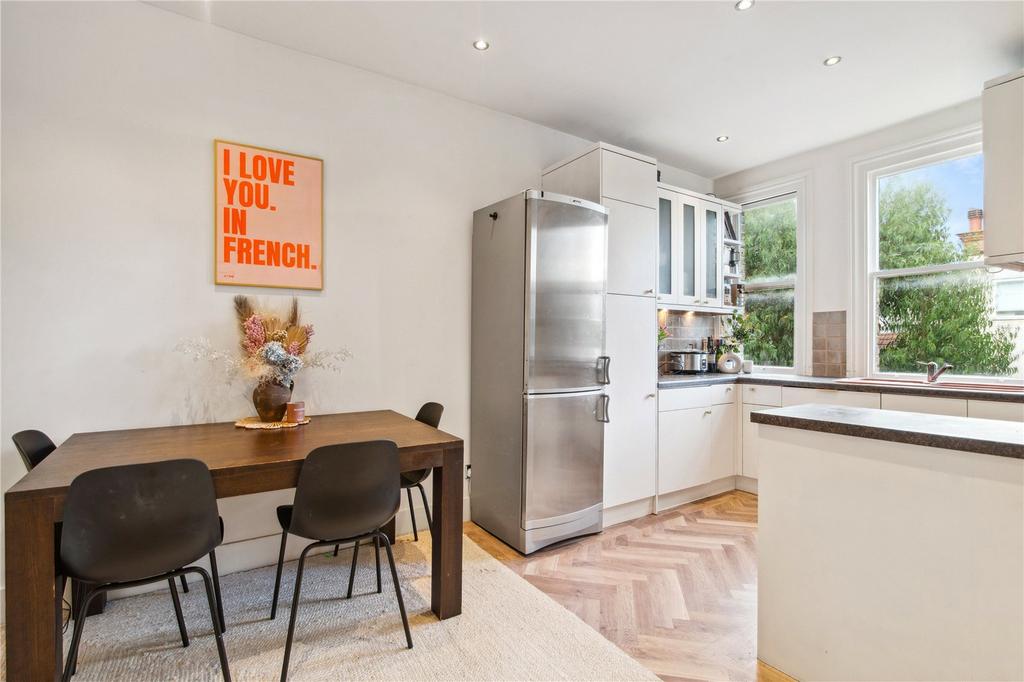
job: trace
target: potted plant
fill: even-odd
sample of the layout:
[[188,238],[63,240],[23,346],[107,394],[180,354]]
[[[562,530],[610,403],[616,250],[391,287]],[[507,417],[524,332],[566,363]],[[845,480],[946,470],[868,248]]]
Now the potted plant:
[[726,337],[722,347],[724,351],[735,354],[738,358],[739,362],[742,363],[742,356],[745,344],[759,340],[763,334],[757,326],[755,319],[747,312],[734,311],[726,321],[727,328]]

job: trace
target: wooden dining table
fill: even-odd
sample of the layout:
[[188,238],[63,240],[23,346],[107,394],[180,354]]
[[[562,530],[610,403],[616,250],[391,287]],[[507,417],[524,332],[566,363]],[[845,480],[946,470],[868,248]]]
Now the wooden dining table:
[[[5,493],[6,573],[6,680],[29,681],[59,679],[62,668],[62,582],[57,558],[64,501],[73,478],[84,472],[103,467],[185,458],[199,459],[210,468],[218,498],[236,496],[295,487],[303,461],[310,451],[323,445],[384,439],[398,444],[402,471],[433,469],[433,486],[431,608],[440,620],[461,614],[462,572],[463,440],[391,410],[314,415],[308,425],[276,430],[246,430],[228,422],[75,434]],[[394,521],[384,530],[394,537]]]

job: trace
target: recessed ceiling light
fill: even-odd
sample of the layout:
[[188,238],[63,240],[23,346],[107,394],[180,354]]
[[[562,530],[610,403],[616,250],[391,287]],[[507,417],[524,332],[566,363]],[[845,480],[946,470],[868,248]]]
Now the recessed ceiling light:
[[474,41],[473,46],[477,51],[483,51],[489,49],[490,45],[488,41],[481,39]]
[[824,60],[823,64],[828,67],[837,65],[841,62],[842,58],[841,56],[830,56]]
[[739,0],[735,3],[734,8],[738,11],[742,11],[750,9],[754,4],[754,0]]
[[718,136],[716,139],[717,142],[725,142],[729,140],[729,136],[721,135],[723,136]]

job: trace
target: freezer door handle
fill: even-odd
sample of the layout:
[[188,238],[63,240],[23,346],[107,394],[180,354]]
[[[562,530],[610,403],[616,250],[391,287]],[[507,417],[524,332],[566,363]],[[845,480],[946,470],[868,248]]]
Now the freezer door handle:
[[600,409],[598,417],[597,415],[597,420],[604,423],[609,423],[610,421],[609,407],[610,401],[610,397],[606,394],[602,394],[599,401]]
[[610,384],[610,356],[598,356],[598,367],[600,374],[599,373],[598,383],[604,385]]

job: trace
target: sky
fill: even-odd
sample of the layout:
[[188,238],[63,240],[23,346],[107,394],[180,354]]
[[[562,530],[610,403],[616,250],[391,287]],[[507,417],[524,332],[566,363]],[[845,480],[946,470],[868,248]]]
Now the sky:
[[923,181],[931,183],[944,196],[951,211],[948,222],[952,239],[956,239],[955,234],[968,231],[967,211],[972,208],[983,208],[983,186],[984,170],[983,157],[981,153],[970,156],[946,161],[881,178],[879,182],[880,187],[884,187],[886,183],[895,181],[904,184],[912,184]]

